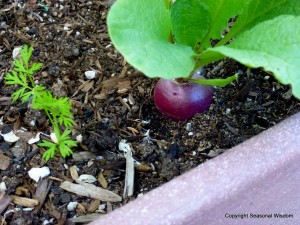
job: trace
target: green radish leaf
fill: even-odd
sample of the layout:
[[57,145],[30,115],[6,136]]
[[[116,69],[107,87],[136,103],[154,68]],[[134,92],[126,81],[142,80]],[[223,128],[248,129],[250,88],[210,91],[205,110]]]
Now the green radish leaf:
[[281,15],[293,15],[297,16],[300,15],[300,0],[278,0],[274,1],[260,0],[253,0],[248,3],[246,8],[243,12],[238,18],[236,22],[229,32],[216,46],[220,46],[224,44],[232,38],[236,37],[244,31],[250,29],[254,26],[264,21],[269,20]]
[[194,53],[191,47],[179,44],[173,44],[168,42],[171,32],[171,19],[170,10],[166,9],[165,2],[161,0],[118,0],[111,8],[108,15],[107,20],[109,35],[116,49],[125,57],[126,61],[149,77],[163,77],[169,79],[181,77],[187,77],[194,67],[195,63],[193,56]]
[[[206,35],[203,40],[202,47],[203,48],[211,47],[210,44],[211,39],[221,39],[222,32],[228,27],[228,22],[230,18],[233,18],[240,14],[251,0],[242,0],[244,1],[238,0],[217,0],[213,1],[209,0],[204,0],[200,2],[202,2],[207,5],[209,15],[210,15],[211,20]],[[203,17],[207,17],[207,14],[203,14],[205,15],[200,15]]]
[[224,79],[189,79],[188,81],[196,83],[205,85],[214,86],[223,87],[231,83],[235,80],[237,79],[238,75],[239,74],[236,74],[234,75]]
[[204,51],[200,58],[204,60],[208,57],[215,55],[214,58],[230,57],[249,67],[262,67],[267,71],[272,72],[279,82],[292,85],[293,93],[296,97],[300,99],[300,38],[300,16],[283,15],[271,20],[265,21],[244,32],[235,40],[230,44],[226,46],[222,46],[208,49]]
[[171,10],[172,30],[175,37],[175,42],[178,43],[190,46],[194,48],[196,44],[204,38],[209,28],[210,22],[210,17],[206,15],[208,15],[208,11],[206,6],[203,1],[197,0],[176,0],[174,4],[171,6]]

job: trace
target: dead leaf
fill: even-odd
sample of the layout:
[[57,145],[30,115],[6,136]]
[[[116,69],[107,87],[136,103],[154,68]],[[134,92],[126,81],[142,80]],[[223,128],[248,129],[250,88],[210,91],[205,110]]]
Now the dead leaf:
[[13,203],[19,205],[27,207],[32,207],[30,208],[37,206],[39,202],[37,201],[39,200],[27,198],[23,197],[21,197],[14,195],[10,195],[10,196],[12,199]]
[[111,191],[95,186],[96,185],[86,183],[76,184],[66,181],[65,181],[61,183],[60,188],[61,188],[65,190],[79,195],[96,199],[103,201],[108,201],[117,202],[122,200],[122,198],[118,195]]

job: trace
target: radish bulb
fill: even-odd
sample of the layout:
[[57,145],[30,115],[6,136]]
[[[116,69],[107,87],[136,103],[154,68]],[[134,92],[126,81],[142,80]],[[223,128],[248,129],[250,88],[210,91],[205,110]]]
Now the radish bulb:
[[[158,110],[164,115],[174,121],[179,121],[191,119],[196,113],[201,113],[207,110],[211,104],[213,96],[214,90],[212,86],[202,85],[190,82],[186,83],[179,83],[174,80],[169,80],[161,78],[157,83],[154,90],[154,102]],[[195,74],[194,78],[199,78],[199,74]]]

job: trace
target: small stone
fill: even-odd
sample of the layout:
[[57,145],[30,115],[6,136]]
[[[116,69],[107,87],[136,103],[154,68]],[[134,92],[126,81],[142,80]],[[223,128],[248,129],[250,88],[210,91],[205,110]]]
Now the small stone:
[[86,71],[85,73],[85,77],[90,80],[95,78],[96,74],[96,72],[91,70],[90,71]]
[[82,183],[80,182],[87,183],[93,183],[98,180],[94,177],[94,176],[86,174],[81,174],[83,175],[80,175],[78,179],[74,180],[78,183]]
[[15,48],[14,48],[12,53],[13,59],[16,59],[20,54],[20,52],[22,48],[21,47],[17,47]]
[[226,108],[226,114],[230,114],[231,110],[230,108]]
[[76,136],[76,139],[77,143],[82,143],[83,139],[83,138],[82,134],[80,134]]
[[5,182],[1,182],[0,185],[0,192],[5,192],[7,189]]
[[76,208],[78,204],[78,202],[69,202],[69,204],[67,206],[68,211],[74,211]]
[[189,131],[191,130],[192,124],[190,122],[186,124],[186,130]]

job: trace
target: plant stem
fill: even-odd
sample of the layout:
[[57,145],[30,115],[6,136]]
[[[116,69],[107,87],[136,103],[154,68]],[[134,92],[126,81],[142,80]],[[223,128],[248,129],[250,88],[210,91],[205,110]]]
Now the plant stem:
[[31,74],[27,73],[27,77],[28,77],[31,83],[32,87],[33,89],[34,87],[34,83],[33,78]]
[[59,140],[59,139],[61,135],[60,130],[58,125],[58,121],[57,121],[56,117],[53,117],[52,119],[52,117],[48,110],[44,109],[44,110],[50,121],[50,122],[52,125],[54,129],[54,131],[58,140]]
[[225,37],[220,40],[214,47],[216,47],[224,45],[233,37],[234,37],[235,33],[236,32],[230,32],[226,34]]

